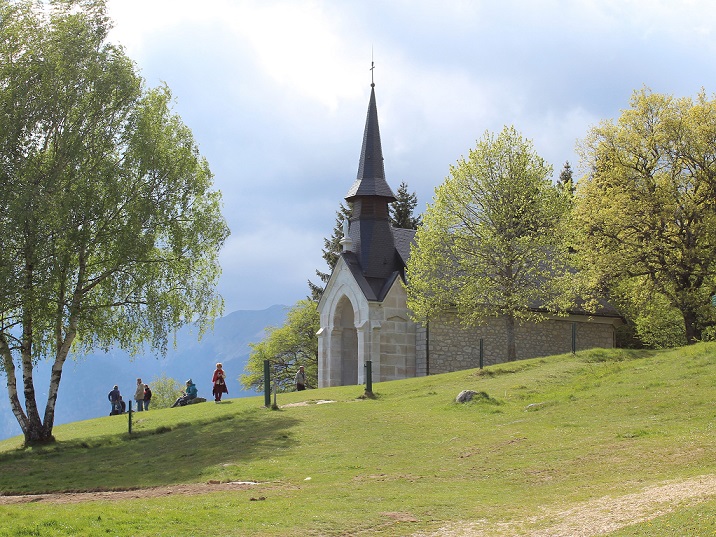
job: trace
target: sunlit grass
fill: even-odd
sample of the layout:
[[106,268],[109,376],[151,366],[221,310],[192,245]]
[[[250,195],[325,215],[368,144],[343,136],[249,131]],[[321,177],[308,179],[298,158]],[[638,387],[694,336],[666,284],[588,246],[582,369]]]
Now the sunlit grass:
[[[133,435],[128,435],[127,416],[110,416],[55,428],[56,444],[22,451],[19,438],[0,442],[0,489],[6,495],[81,490],[119,490],[189,483],[256,481],[252,489],[201,495],[54,505],[45,503],[0,506],[0,535],[178,535],[177,528],[215,528],[216,535],[408,535],[419,530],[432,530],[450,521],[483,520],[487,523],[524,519],[549,506],[627,494],[659,482],[716,473],[716,434],[715,427],[716,345],[704,344],[669,351],[594,350],[430,377],[374,384],[375,399],[363,399],[361,386],[322,389],[279,395],[279,405],[304,401],[330,400],[334,403],[286,407],[274,412],[263,408],[263,397],[229,400],[219,406],[210,403],[134,414]],[[474,401],[460,406],[453,401],[463,388],[480,393]],[[678,524],[680,510],[664,519]],[[714,520],[695,506],[705,524]]]

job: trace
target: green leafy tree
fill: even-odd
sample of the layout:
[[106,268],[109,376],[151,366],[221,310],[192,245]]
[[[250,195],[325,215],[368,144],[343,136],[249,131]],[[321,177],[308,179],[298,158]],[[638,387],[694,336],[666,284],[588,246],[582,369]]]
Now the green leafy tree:
[[[110,25],[103,0],[36,2],[0,0],[0,192],[0,353],[11,407],[28,443],[51,441],[62,368],[70,352],[82,353],[115,345],[134,353],[147,346],[164,353],[171,332],[188,322],[197,322],[203,331],[221,311],[222,303],[215,290],[219,274],[218,253],[229,232],[220,211],[220,194],[212,191],[212,175],[187,126],[171,111],[172,99],[169,88],[146,89],[134,65],[121,49],[106,41]],[[34,368],[40,359],[51,360],[52,370],[44,413],[37,407]],[[18,396],[18,383],[24,394],[24,409]]]
[[631,327],[638,343],[651,348],[666,348],[686,345],[686,340],[680,312],[670,304],[664,295],[658,291],[650,281],[644,277],[629,279],[624,279],[614,284],[610,290],[611,301],[617,307],[627,321],[627,325]]
[[414,211],[418,203],[416,193],[409,193],[408,186],[405,182],[401,182],[396,193],[396,201],[390,204],[390,217],[391,223],[395,228],[412,229],[417,229],[421,223],[421,215],[415,216]]
[[331,237],[324,239],[324,246],[322,256],[330,270],[326,273],[316,269],[316,273],[323,285],[315,284],[309,280],[308,283],[311,294],[311,299],[315,301],[319,301],[327,283],[336,264],[342,250],[340,242],[343,237],[343,222],[350,219],[351,213],[351,208],[341,203],[339,209],[336,213],[336,218],[335,223]]
[[638,303],[643,295],[632,291],[645,286],[651,293],[651,301],[664,306],[663,311],[667,317],[673,308],[680,313],[683,337],[674,340],[692,343],[702,339],[703,330],[714,325],[715,318],[710,299],[716,288],[716,203],[716,99],[709,100],[703,92],[694,99],[657,94],[643,88],[632,95],[630,106],[616,121],[605,121],[593,129],[581,144],[581,155],[585,166],[590,172],[578,185],[573,223],[577,232],[575,248],[586,288],[597,294],[610,293],[615,300],[622,300],[629,311],[628,302]]
[[150,405],[150,409],[167,408],[171,407],[179,396],[183,394],[185,384],[180,382],[173,378],[167,377],[164,373],[162,376],[153,378],[149,385],[152,392],[152,397]]
[[417,320],[425,321],[453,308],[465,324],[479,324],[493,317],[504,318],[506,324],[508,361],[516,359],[515,324],[518,320],[541,320],[534,307],[557,309],[559,294],[554,280],[566,272],[563,243],[560,239],[562,220],[567,208],[566,199],[550,181],[552,169],[533,149],[532,144],[511,127],[505,127],[498,137],[487,133],[467,155],[450,168],[450,176],[438,188],[433,202],[427,209],[408,263],[408,306]]
[[294,379],[300,365],[304,365],[308,387],[316,387],[318,371],[318,340],[316,334],[320,327],[320,318],[315,302],[307,298],[296,303],[289,311],[284,326],[268,328],[266,336],[261,342],[250,344],[251,352],[246,367],[246,373],[241,376],[240,382],[246,389],[264,390],[264,360],[269,360],[271,364],[272,380],[276,382],[277,390],[282,392],[295,390]]

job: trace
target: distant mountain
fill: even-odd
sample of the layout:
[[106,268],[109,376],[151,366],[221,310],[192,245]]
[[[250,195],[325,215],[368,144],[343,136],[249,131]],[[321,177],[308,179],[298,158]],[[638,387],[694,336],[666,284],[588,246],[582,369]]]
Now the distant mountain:
[[[288,307],[280,305],[276,305],[264,310],[238,310],[215,321],[213,331],[205,334],[199,342],[196,327],[186,327],[176,333],[176,348],[170,348],[165,359],[152,355],[138,356],[133,359],[126,353],[116,349],[109,352],[92,354],[77,360],[69,360],[65,363],[56,406],[55,425],[97,417],[109,413],[108,393],[116,383],[127,402],[132,398],[138,377],[151,384],[153,378],[165,375],[182,383],[191,377],[197,385],[200,396],[211,397],[211,378],[216,362],[222,362],[228,377],[229,397],[243,397],[257,394],[243,389],[237,380],[244,371],[250,352],[249,344],[261,341],[265,336],[265,329],[272,326],[279,326],[284,323]],[[7,393],[3,381],[0,393],[0,440],[22,434],[16,419],[10,409]],[[43,413],[47,395],[51,364],[43,363],[36,369],[35,378],[36,400]]]

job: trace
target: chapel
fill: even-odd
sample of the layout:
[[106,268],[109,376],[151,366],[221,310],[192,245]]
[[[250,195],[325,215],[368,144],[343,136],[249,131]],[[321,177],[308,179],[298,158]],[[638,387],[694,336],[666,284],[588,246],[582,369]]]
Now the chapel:
[[[343,225],[342,251],[319,302],[320,328],[318,335],[318,387],[365,384],[366,364],[370,360],[373,383],[468,369],[507,361],[507,340],[504,320],[498,318],[478,327],[464,327],[450,311],[424,325],[413,322],[408,314],[405,271],[415,230],[393,228],[390,221],[389,204],[397,199],[386,181],[374,85],[372,82],[357,176],[344,198],[352,208],[350,220]],[[521,323],[516,328],[517,353],[520,359],[544,356],[597,347],[615,347],[615,327],[622,322],[618,312],[606,304],[597,314],[575,311],[566,316],[544,314],[544,320],[538,323]]]

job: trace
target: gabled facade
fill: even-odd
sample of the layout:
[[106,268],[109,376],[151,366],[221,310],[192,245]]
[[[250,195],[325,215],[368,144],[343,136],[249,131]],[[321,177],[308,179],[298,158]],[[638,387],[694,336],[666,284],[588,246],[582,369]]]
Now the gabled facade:
[[348,226],[344,226],[343,250],[320,301],[321,327],[319,331],[319,386],[362,384],[365,380],[365,362],[372,361],[373,378],[377,380],[399,379],[416,376],[415,353],[415,324],[408,318],[404,285],[405,267],[414,230],[397,230],[391,227],[388,205],[397,199],[386,182],[374,87],[371,83],[371,92],[356,180],[350,188],[345,198],[352,207],[352,215]]
[[[386,180],[378,120],[374,84],[372,84],[357,177],[344,199],[352,205],[351,221],[344,224],[343,250],[318,304],[321,326],[318,335],[318,387],[365,384],[365,362],[372,361],[372,382],[394,380],[471,368],[506,361],[506,332],[503,319],[496,319],[475,329],[462,326],[456,316],[449,313],[425,326],[416,325],[408,316],[405,271],[415,231],[391,227],[388,206],[396,199]],[[595,347],[614,347],[615,326],[622,322],[617,312],[607,307],[598,315],[575,314],[565,317],[545,315],[543,323],[523,323],[516,328],[518,355],[523,359]]]

